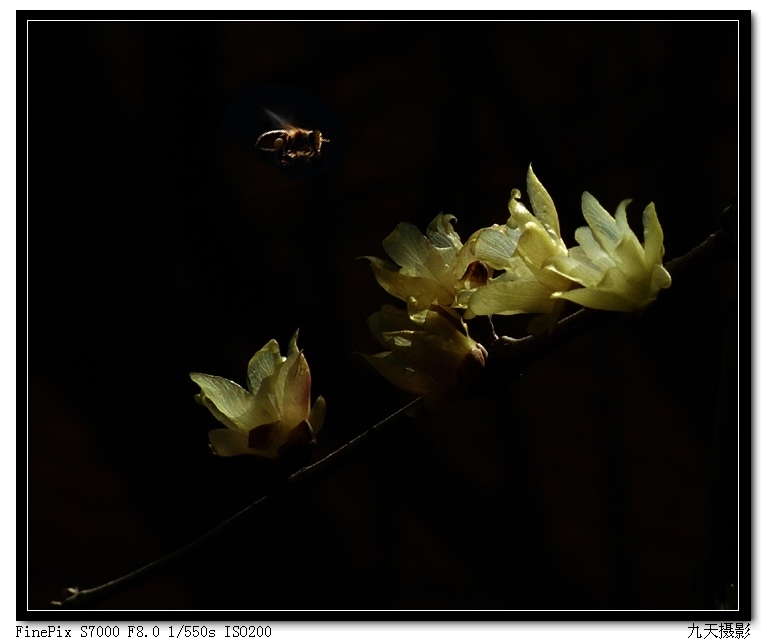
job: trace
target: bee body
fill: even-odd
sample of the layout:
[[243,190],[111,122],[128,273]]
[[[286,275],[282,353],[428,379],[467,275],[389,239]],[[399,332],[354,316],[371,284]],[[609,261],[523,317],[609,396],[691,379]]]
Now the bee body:
[[323,144],[331,141],[324,138],[321,131],[317,129],[311,130],[289,126],[285,128],[267,131],[259,136],[255,144],[256,148],[260,151],[270,154],[279,166],[286,167],[309,164],[315,162],[321,157]]

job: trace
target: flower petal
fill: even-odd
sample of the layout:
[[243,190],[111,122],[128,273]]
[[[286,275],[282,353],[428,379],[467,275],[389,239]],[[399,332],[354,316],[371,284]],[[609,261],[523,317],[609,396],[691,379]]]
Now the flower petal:
[[616,221],[598,202],[589,192],[583,192],[582,199],[582,209],[584,217],[592,231],[596,240],[601,246],[605,250],[609,252],[620,242],[621,236]]
[[297,341],[299,330],[297,329],[291,338],[289,344],[286,356],[289,357],[295,353],[300,351],[297,345]]
[[643,213],[644,241],[644,246],[645,260],[647,264],[660,265],[664,254],[663,243],[663,232],[658,219],[654,204],[650,203],[645,209]]
[[539,271],[550,257],[561,254],[557,246],[549,235],[540,224],[533,222],[525,224],[517,246],[517,254],[522,258],[533,273]]
[[459,236],[455,231],[451,223],[457,219],[454,216],[446,214],[440,214],[433,219],[427,228],[426,237],[436,248],[450,248],[458,252],[462,247],[462,243]]
[[[459,250],[453,262],[453,275],[455,279],[461,281],[470,265],[479,259],[476,255],[476,245],[478,237],[483,230],[476,230]],[[456,286],[457,289],[462,290],[462,284],[459,282]]]
[[415,298],[420,307],[427,307],[435,302],[444,305],[452,304],[455,294],[433,278],[407,275],[401,272],[395,267],[395,270],[391,269],[391,264],[375,257],[365,257],[369,260],[375,276],[379,284],[391,295],[402,300],[406,300],[410,297]]
[[280,349],[276,340],[272,339],[250,359],[247,370],[248,374],[248,388],[254,396],[261,385],[263,380],[273,375],[278,367],[284,360],[280,353]]
[[523,313],[543,313],[551,311],[555,302],[551,299],[552,291],[536,280],[519,279],[517,280],[495,280],[480,288],[472,295],[468,307],[476,315],[489,315],[496,314],[507,315]]
[[560,229],[558,215],[552,199],[547,191],[540,182],[534,173],[531,164],[528,169],[527,180],[527,191],[535,216],[545,228],[547,232],[555,238],[560,238]]
[[326,403],[323,397],[319,396],[316,400],[311,409],[308,419],[308,421],[315,435],[320,431],[324,424],[326,412]]
[[603,310],[628,312],[636,309],[636,305],[623,296],[615,292],[597,287],[590,287],[586,288],[579,288],[553,294],[554,298],[559,298],[566,299],[586,307]]
[[469,302],[476,290],[462,290],[456,294],[456,298],[455,307],[460,308],[464,310],[464,319],[469,320],[475,316],[468,308]]
[[651,292],[654,298],[657,293],[660,289],[664,289],[670,287],[672,281],[669,273],[661,264],[656,264],[653,268],[651,279]]
[[191,379],[201,388],[204,398],[211,402],[221,414],[228,418],[236,428],[246,431],[263,421],[263,412],[255,400],[252,394],[235,383],[225,378],[195,372],[190,374]]
[[570,250],[570,255],[577,257],[576,252],[583,251],[589,260],[597,267],[603,271],[615,266],[615,262],[607,252],[596,240],[592,231],[589,227],[579,227],[575,233],[575,239],[578,243],[580,247],[576,247]]
[[384,305],[380,311],[373,314],[367,319],[368,327],[372,334],[381,345],[388,348],[386,341],[384,337],[384,332],[396,331],[406,329],[413,329],[416,327],[410,319],[406,310],[396,308],[391,305]]
[[201,391],[199,395],[195,395],[195,400],[208,409],[214,417],[228,428],[232,430],[241,430],[242,428],[221,412],[218,409],[212,401]]
[[517,247],[517,252],[538,281],[550,291],[557,291],[569,289],[571,281],[552,270],[545,269],[550,259],[555,256],[561,255],[559,246],[539,223],[526,223]]
[[[603,275],[603,271],[599,269],[584,255],[581,257],[570,255],[572,256],[555,256],[550,259],[545,269],[551,270],[572,281],[580,284],[584,286],[594,286],[598,284]],[[570,250],[572,255],[574,250]]]
[[481,260],[494,269],[506,269],[517,247],[517,243],[521,234],[521,230],[512,230],[518,233],[505,233],[500,226],[495,226],[481,231],[477,238],[474,251],[477,258]]
[[[432,305],[425,313],[421,327],[426,331],[442,337],[463,341],[468,338],[468,329],[462,319],[461,315],[453,309],[447,307]],[[416,317],[412,307],[409,306],[409,316],[415,323]]]
[[618,231],[622,237],[626,237],[628,235],[633,233],[628,224],[627,217],[627,206],[633,201],[630,199],[625,199],[620,202],[616,211],[615,220]]
[[373,355],[362,354],[363,358],[381,375],[391,383],[403,390],[420,395],[424,395],[437,387],[436,383],[424,374],[407,367],[395,358],[390,351]]
[[385,337],[395,358],[401,363],[407,367],[425,374],[432,380],[441,383],[454,383],[457,370],[473,346],[473,341],[453,330],[449,335],[440,335],[425,331],[406,331],[387,333]]
[[617,263],[623,263],[623,270],[630,274],[641,274],[646,272],[645,253],[635,234],[630,228],[628,224],[626,211],[627,205],[632,201],[627,199],[621,202],[618,207],[615,218],[618,229],[622,236],[622,239],[617,247],[615,253]]
[[225,457],[246,454],[257,454],[257,452],[248,448],[248,437],[247,433],[228,429],[217,429],[209,432],[208,434],[212,451],[216,455]]
[[409,223],[399,223],[393,232],[383,240],[384,249],[394,262],[401,266],[403,273],[409,276],[420,276],[424,277],[433,276],[431,269],[427,266],[428,260],[434,248],[415,226]]
[[276,405],[278,409],[279,420],[284,423],[287,427],[291,428],[307,418],[310,410],[311,378],[309,367],[303,353],[299,352],[291,355],[281,367],[276,377],[275,386]]
[[511,196],[508,205],[510,216],[506,224],[511,229],[515,229],[523,226],[528,222],[535,221],[535,218],[520,201],[521,193],[518,189],[512,189]]
[[616,262],[616,266],[625,274],[627,281],[638,283],[647,282],[649,279],[649,271],[645,259],[644,252],[635,235],[631,231],[629,236],[624,237],[615,250],[613,255]]

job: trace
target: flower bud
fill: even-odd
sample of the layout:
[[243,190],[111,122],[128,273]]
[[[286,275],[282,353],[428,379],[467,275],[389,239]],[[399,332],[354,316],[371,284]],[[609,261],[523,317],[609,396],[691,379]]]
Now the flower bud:
[[472,339],[463,320],[455,310],[433,304],[428,309],[418,310],[414,301],[410,299],[407,311],[387,305],[369,318],[368,323],[372,333],[388,351],[373,355],[363,355],[366,360],[387,380],[403,390],[424,396],[427,409],[433,409],[449,397],[449,392],[459,391],[477,382],[483,374],[487,352],[483,346]]
[[455,217],[441,213],[428,225],[425,236],[411,223],[401,223],[383,242],[383,246],[391,261],[368,256],[374,275],[381,286],[390,294],[419,309],[426,309],[433,305],[465,307],[462,303],[467,288],[476,287],[479,279],[483,285],[487,278],[487,274],[482,275],[482,269],[487,270],[485,265],[470,266],[475,260],[473,253],[476,237],[471,237],[464,245],[452,225]]
[[210,445],[214,454],[221,456],[248,454],[270,459],[284,458],[293,454],[298,450],[309,450],[315,446],[314,438],[324,422],[325,402],[321,395],[310,408],[311,377],[308,364],[302,352],[297,349],[297,331],[292,338],[286,356],[282,356],[277,341],[271,340],[253,356],[248,365],[247,389],[225,378],[199,373],[191,373],[190,377],[202,389],[195,398],[211,412],[226,428],[209,431]]
[[556,257],[547,265],[550,271],[581,286],[554,294],[555,298],[567,299],[586,307],[615,311],[631,311],[641,309],[654,300],[661,289],[670,287],[671,277],[662,264],[663,250],[663,233],[653,204],[648,205],[643,214],[644,244],[640,242],[628,225],[626,211],[629,200],[621,201],[614,218],[603,208],[591,194],[584,192],[582,200],[582,210],[589,227],[580,227],[575,234],[578,246],[570,250],[569,256]]
[[521,194],[516,188],[512,191],[509,207],[510,216],[505,226],[495,225],[478,232],[474,255],[493,269],[502,270],[501,274],[489,280],[485,286],[477,288],[468,300],[467,318],[479,315],[544,314],[555,322],[563,304],[552,298],[552,293],[569,289],[572,283],[566,278],[548,269],[547,265],[552,258],[567,255],[568,251],[560,235],[558,215],[551,197],[535,175],[531,165],[527,177],[527,190],[533,214],[520,202]]

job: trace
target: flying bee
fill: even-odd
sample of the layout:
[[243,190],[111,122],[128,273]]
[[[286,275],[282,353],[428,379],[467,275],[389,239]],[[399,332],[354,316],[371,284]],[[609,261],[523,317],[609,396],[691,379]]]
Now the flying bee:
[[323,144],[331,141],[325,138],[319,129],[307,129],[296,127],[284,122],[271,112],[265,110],[273,120],[277,121],[282,128],[268,131],[260,135],[256,141],[255,146],[259,151],[270,154],[278,165],[282,167],[288,167],[311,164],[321,158]]
[[256,148],[261,151],[273,154],[276,162],[283,167],[314,162],[321,157],[323,143],[329,143],[329,139],[324,138],[320,130],[310,130],[299,128],[281,129],[268,131],[260,135],[256,142]]

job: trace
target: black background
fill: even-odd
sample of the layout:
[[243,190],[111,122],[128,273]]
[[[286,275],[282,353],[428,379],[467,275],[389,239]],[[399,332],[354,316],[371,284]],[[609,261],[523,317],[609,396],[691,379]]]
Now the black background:
[[[389,300],[360,256],[383,255],[380,242],[401,220],[424,227],[439,211],[455,215],[462,239],[478,228],[506,220],[510,189],[523,188],[529,162],[557,204],[565,241],[581,225],[580,194],[588,189],[611,213],[623,198],[634,198],[629,221],[636,225],[647,202],[654,201],[664,230],[667,259],[683,254],[717,228],[719,214],[738,194],[738,22],[645,22],[52,22],[29,22],[29,277],[28,572],[27,607],[45,610],[64,586],[93,587],[185,544],[259,496],[269,475],[253,458],[217,459],[207,449],[207,432],[218,424],[194,402],[190,370],[216,374],[244,383],[247,360],[272,337],[284,346],[296,327],[313,375],[313,396],[324,395],[329,409],[317,452],[321,456],[398,408],[409,398],[379,379],[355,352],[377,352],[365,318]],[[227,535],[188,564],[103,604],[103,608],[157,610],[684,609],[713,608],[725,582],[736,581],[735,276],[733,262],[723,262],[667,296],[663,305],[639,318],[618,318],[531,367],[507,394],[459,402],[447,415],[414,422],[297,503]],[[343,128],[343,157],[318,176],[288,177],[227,139],[222,123],[228,107],[241,91],[261,85],[290,85],[326,106]]]

